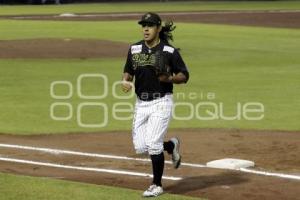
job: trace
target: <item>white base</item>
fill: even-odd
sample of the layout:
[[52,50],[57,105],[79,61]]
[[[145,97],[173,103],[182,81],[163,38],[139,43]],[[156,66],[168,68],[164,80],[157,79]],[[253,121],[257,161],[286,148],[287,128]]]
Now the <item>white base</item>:
[[63,17],[74,17],[78,15],[71,13],[70,13],[63,13],[58,16]]
[[238,159],[228,158],[223,158],[225,159],[216,160],[208,162],[206,164],[207,167],[215,168],[226,169],[238,169],[243,168],[254,167],[255,163],[252,161]]

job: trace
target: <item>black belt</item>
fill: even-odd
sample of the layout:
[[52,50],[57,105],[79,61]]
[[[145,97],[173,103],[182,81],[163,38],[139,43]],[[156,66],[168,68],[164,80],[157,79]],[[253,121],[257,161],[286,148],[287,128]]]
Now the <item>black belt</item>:
[[144,98],[138,95],[139,96],[137,96],[139,100],[146,101],[150,101],[164,97],[166,94],[171,94],[169,93],[154,93],[156,94],[146,95],[148,96]]

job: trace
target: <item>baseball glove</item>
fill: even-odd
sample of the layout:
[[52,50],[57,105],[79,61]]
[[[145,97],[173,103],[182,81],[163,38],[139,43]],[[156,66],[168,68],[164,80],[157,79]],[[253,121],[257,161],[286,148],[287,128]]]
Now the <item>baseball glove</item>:
[[159,51],[155,52],[155,58],[156,62],[155,67],[156,74],[159,76],[161,75],[165,75],[170,76],[171,74],[170,66],[167,63],[165,59],[165,57],[162,51]]

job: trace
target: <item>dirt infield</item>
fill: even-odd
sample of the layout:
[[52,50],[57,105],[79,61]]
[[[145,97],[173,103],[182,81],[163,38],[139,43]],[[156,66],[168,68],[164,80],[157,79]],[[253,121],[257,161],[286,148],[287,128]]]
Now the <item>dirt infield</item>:
[[[211,11],[189,12],[164,12],[158,13],[162,16],[163,20],[172,20],[176,22],[186,22],[201,23],[218,24],[241,25],[249,26],[272,27],[295,28],[300,28],[300,11],[280,11],[275,11]],[[105,20],[109,21],[114,20],[134,20],[138,21],[143,13],[94,13],[92,14],[82,14],[70,16],[70,15],[63,17],[59,15],[45,15],[39,16],[35,15],[29,16],[4,16],[0,18],[3,18],[25,20],[39,20],[80,21],[101,21]]]
[[[168,133],[168,137],[175,136],[181,137],[183,162],[203,164],[209,161],[228,157],[252,160],[256,163],[255,169],[299,175],[300,171],[300,132],[294,132],[242,131],[232,130],[206,129],[195,129],[186,131],[180,130],[173,130]],[[234,171],[183,166],[175,171],[170,164],[166,164],[165,171],[165,176],[179,176],[184,178],[180,181],[164,180],[164,187],[167,192],[212,199],[232,200],[249,199],[261,200],[292,199],[296,200],[300,195],[300,181],[245,173]],[[0,135],[0,144],[13,144],[29,146],[60,149],[102,154],[137,157],[133,149],[130,132],[110,132],[108,133],[97,133],[30,136],[20,136]],[[124,187],[143,190],[150,184],[150,178],[105,173],[89,172],[69,169],[61,169],[49,167],[0,161],[0,171],[8,173],[21,174],[36,176],[43,176],[76,181]],[[84,167],[91,167],[151,173],[150,163],[141,161],[86,157],[77,155],[67,155],[55,153],[38,152],[30,150],[23,150],[11,148],[0,147],[0,156],[5,157],[37,161]],[[167,161],[171,158],[167,156]]]
[[65,58],[79,58],[83,59],[88,58],[97,58],[120,57],[125,57],[130,44],[119,42],[99,40],[70,39],[66,38],[67,39],[40,39],[14,40],[0,41],[0,58]]
[[[41,39],[19,40],[0,40],[0,58],[83,58],[81,59],[90,58],[115,57],[125,57],[129,46],[129,44],[118,42],[98,40],[71,39],[67,38],[65,39]],[[300,28],[300,11],[205,11],[201,12],[176,12],[160,13],[164,20],[172,20],[176,22],[190,22],[218,24],[245,25],[253,26],[274,27]],[[11,16],[1,16],[0,18],[18,19],[23,20],[27,19],[36,20],[69,20],[73,21],[80,20],[92,21],[115,20],[138,20],[143,13],[122,13],[86,14],[76,15],[72,17],[60,17],[59,15]]]
[[[224,158],[237,158],[251,160],[256,163],[255,170],[289,174],[300,175],[300,132],[266,131],[247,131],[224,129],[187,129],[169,131],[168,137],[177,136],[181,139],[182,147],[183,162],[200,164],[204,164],[209,161]],[[248,199],[253,200],[271,200],[284,199],[295,200],[300,198],[300,181],[275,177],[264,176],[235,171],[184,166],[177,170],[173,169],[171,165],[165,164],[165,175],[170,176],[183,177],[181,181],[164,180],[164,187],[166,192],[211,199],[234,200]],[[88,58],[126,57],[129,44],[109,41],[74,39],[67,38],[65,39],[40,39],[0,41],[0,58],[79,58],[83,59]],[[16,136],[0,134],[0,144],[11,144],[38,147],[60,149],[101,154],[133,157],[138,158],[133,149],[131,135],[128,131],[122,132],[94,133],[23,136]],[[0,171],[2,172],[77,181],[104,185],[117,186],[135,189],[143,190],[151,183],[149,178],[125,175],[119,175],[102,172],[90,172],[72,169],[65,169],[4,161],[0,161]],[[242,25],[273,27],[300,28],[300,12],[217,12],[172,13],[161,13],[164,20],[171,19],[177,22],[187,22]],[[0,157],[52,163],[83,167],[103,168],[113,170],[124,170],[145,173],[151,173],[150,163],[141,161],[91,157],[43,152],[13,148],[0,147]],[[43,16],[8,16],[0,18],[50,20],[84,20],[91,21],[139,19],[142,13],[120,13],[118,14],[93,14],[71,17]],[[171,158],[166,155],[167,161]]]

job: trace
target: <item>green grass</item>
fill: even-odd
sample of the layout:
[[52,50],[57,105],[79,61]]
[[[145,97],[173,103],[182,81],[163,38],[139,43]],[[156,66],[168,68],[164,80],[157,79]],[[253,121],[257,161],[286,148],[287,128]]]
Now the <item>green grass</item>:
[[0,20],[0,25],[2,28],[0,34],[1,40],[19,39],[40,38],[74,38],[97,39],[103,39],[119,41],[128,42],[133,42],[139,38],[140,34],[140,29],[137,23],[133,21],[115,22],[73,22],[33,21],[2,20]]
[[[56,180],[48,178],[40,178],[23,176],[19,176],[1,173],[0,174],[0,183],[1,181],[0,190],[0,200],[29,200],[51,200],[55,199],[64,200],[83,200],[87,199],[92,200],[101,200],[106,199],[117,200],[121,199],[124,200],[141,199],[141,195],[142,191],[98,185],[87,184],[60,180]],[[156,199],[167,200],[185,200],[200,199],[198,198],[193,198],[185,196],[175,195],[169,194],[165,194]]]
[[[181,53],[189,67],[191,74],[190,82],[186,85],[176,87],[175,92],[196,93],[198,99],[177,99],[177,102],[184,101],[191,103],[194,107],[199,102],[207,101],[207,92],[214,92],[217,98],[208,102],[224,103],[225,115],[234,115],[236,102],[262,102],[265,107],[265,119],[258,121],[248,121],[244,119],[231,121],[217,120],[207,121],[197,120],[194,116],[192,120],[184,121],[172,120],[171,128],[195,127],[256,129],[300,130],[299,120],[300,116],[300,92],[300,70],[299,66],[300,34],[299,30],[234,26],[177,23],[178,28],[175,33],[175,45],[182,49]],[[110,88],[114,81],[119,80],[125,58],[113,59],[0,59],[0,133],[7,133],[24,135],[50,133],[83,132],[115,130],[130,130],[132,121],[121,121],[112,120],[111,112],[113,103],[118,101],[112,97],[111,91],[106,99],[97,102],[107,103],[109,110],[109,121],[108,126],[101,128],[80,128],[76,121],[76,109],[78,104],[87,101],[78,98],[76,91],[76,78],[83,73],[102,73],[108,76]],[[26,39],[33,38],[71,38],[102,39],[132,43],[140,39],[139,29],[135,21],[111,22],[67,22],[0,20],[0,40]],[[0,199],[27,199],[37,200],[44,199],[140,199],[140,191],[42,178],[19,176],[0,173]],[[75,4],[56,6],[0,6],[0,15],[39,14],[48,14],[68,12],[82,13],[93,12],[119,12],[121,5],[124,12],[135,11],[178,11],[219,10],[253,10],[300,9],[300,1],[273,1],[271,2],[210,2],[168,3],[168,7],[161,3],[115,4]],[[50,95],[50,85],[52,81],[66,80],[71,82],[74,86],[73,90],[74,96],[67,100],[53,100]],[[50,118],[49,113],[50,105],[56,101],[71,103],[74,110],[74,115],[69,121],[55,121]],[[98,122],[102,117],[97,109],[85,109],[83,113],[83,122]],[[96,80],[85,81],[84,94],[93,94],[101,91],[101,84]],[[190,199],[185,196],[178,196],[166,194],[158,199]],[[61,107],[54,112],[60,116],[66,116],[66,109]],[[62,95],[67,92],[65,87],[59,87],[55,92]],[[177,110],[177,114],[189,114],[182,108]],[[128,102],[134,102],[133,98]]]
[[[182,49],[182,54],[191,72],[191,78],[188,85],[176,87],[175,92],[196,93],[197,99],[185,99],[179,98],[177,102],[185,101],[192,103],[194,107],[200,102],[207,101],[206,97],[208,92],[214,92],[217,98],[208,102],[224,103],[224,110],[226,117],[236,114],[236,103],[259,102],[265,106],[265,116],[263,120],[251,121],[245,119],[228,121],[219,119],[207,121],[199,120],[194,115],[192,120],[173,120],[170,128],[199,127],[254,129],[300,130],[299,120],[300,116],[299,90],[300,84],[299,52],[300,48],[300,30],[216,25],[193,24],[177,23],[178,27],[175,33],[175,44]],[[110,87],[114,81],[119,80],[125,58],[118,59],[88,59],[84,60],[74,59],[14,59],[0,59],[0,73],[2,77],[0,81],[1,100],[0,109],[0,132],[19,134],[59,133],[70,132],[82,132],[131,129],[131,121],[121,121],[113,120],[111,114],[113,103],[118,101],[111,96],[111,88],[108,97],[100,101],[108,105],[109,121],[108,126],[101,128],[82,128],[78,126],[76,119],[76,109],[78,104],[86,101],[78,99],[74,86],[74,97],[69,100],[62,100],[62,102],[70,102],[74,110],[74,116],[68,121],[53,121],[49,116],[50,104],[56,101],[50,97],[49,90],[52,81],[67,80],[76,86],[76,78],[83,73],[102,73],[108,76]],[[40,37],[51,38],[83,38],[106,39],[128,42],[134,42],[140,38],[139,29],[133,21],[117,22],[52,22],[46,23],[38,21],[0,21],[0,26],[6,29],[0,33],[0,37],[4,39],[15,39]],[[83,122],[90,123],[103,121],[97,109],[83,109]],[[89,82],[84,89],[85,94],[97,93],[102,88],[96,87],[98,83]],[[178,108],[176,114],[182,116],[187,113],[187,108]],[[60,116],[68,115],[62,107],[55,113]],[[200,110],[201,115],[206,110]],[[121,38],[119,32],[123,33]],[[14,34],[17,30],[18,34]]]
[[120,12],[120,7],[123,12],[136,12],[159,11],[190,11],[213,10],[295,10],[300,8],[300,1],[250,1],[236,2],[232,1],[212,2],[207,1],[203,2],[189,2],[183,1],[181,2],[171,2],[149,3],[109,3],[87,4],[67,4],[56,6],[58,5],[42,5],[28,6],[30,5],[22,6],[0,6],[0,15],[7,15],[40,14],[46,14],[73,13],[91,13],[114,12]]

